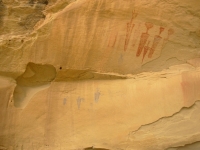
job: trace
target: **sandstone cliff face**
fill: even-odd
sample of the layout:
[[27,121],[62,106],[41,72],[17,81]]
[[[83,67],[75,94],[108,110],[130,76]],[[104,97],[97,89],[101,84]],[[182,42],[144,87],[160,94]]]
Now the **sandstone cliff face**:
[[200,2],[193,0],[155,0],[151,1],[145,0],[0,0],[0,112],[0,149],[15,150],[58,150],[99,149],[122,150],[182,150],[189,149],[194,150],[200,148],[200,121],[199,117],[200,113],[200,62]]

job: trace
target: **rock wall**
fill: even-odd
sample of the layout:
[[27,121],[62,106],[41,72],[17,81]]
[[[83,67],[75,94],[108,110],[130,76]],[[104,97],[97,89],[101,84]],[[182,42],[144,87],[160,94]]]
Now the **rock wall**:
[[155,0],[151,1],[145,0],[0,0],[0,107],[0,149],[4,150],[83,150],[97,149],[122,150],[189,150],[199,149],[200,133],[199,105],[200,94],[200,2],[193,0]]

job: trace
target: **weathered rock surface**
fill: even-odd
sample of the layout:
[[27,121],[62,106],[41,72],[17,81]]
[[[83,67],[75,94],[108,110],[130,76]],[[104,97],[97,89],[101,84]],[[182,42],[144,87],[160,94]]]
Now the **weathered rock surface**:
[[0,107],[0,149],[15,150],[69,150],[85,149],[136,150],[194,150],[199,148],[200,134],[200,102],[200,47],[200,2],[193,0],[155,0],[151,1],[145,0],[0,0]]
[[175,148],[170,148],[166,150],[191,150],[189,149],[194,150],[199,150],[200,148],[200,142],[193,142],[195,143],[188,144],[184,146],[182,146]]

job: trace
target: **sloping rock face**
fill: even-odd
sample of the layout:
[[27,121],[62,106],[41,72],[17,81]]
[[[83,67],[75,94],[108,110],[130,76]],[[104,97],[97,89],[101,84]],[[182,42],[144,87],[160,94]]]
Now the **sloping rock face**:
[[4,150],[93,150],[192,150],[199,149],[200,133],[200,102],[200,2],[195,0],[62,0],[0,0],[0,137],[0,149]]

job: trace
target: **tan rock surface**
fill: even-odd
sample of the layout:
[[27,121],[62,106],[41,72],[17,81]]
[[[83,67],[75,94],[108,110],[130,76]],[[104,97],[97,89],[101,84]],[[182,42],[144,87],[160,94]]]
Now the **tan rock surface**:
[[0,149],[15,150],[70,150],[87,149],[134,150],[172,150],[198,149],[200,138],[199,102],[200,96],[200,2],[192,0],[94,0],[0,0],[0,113]]

